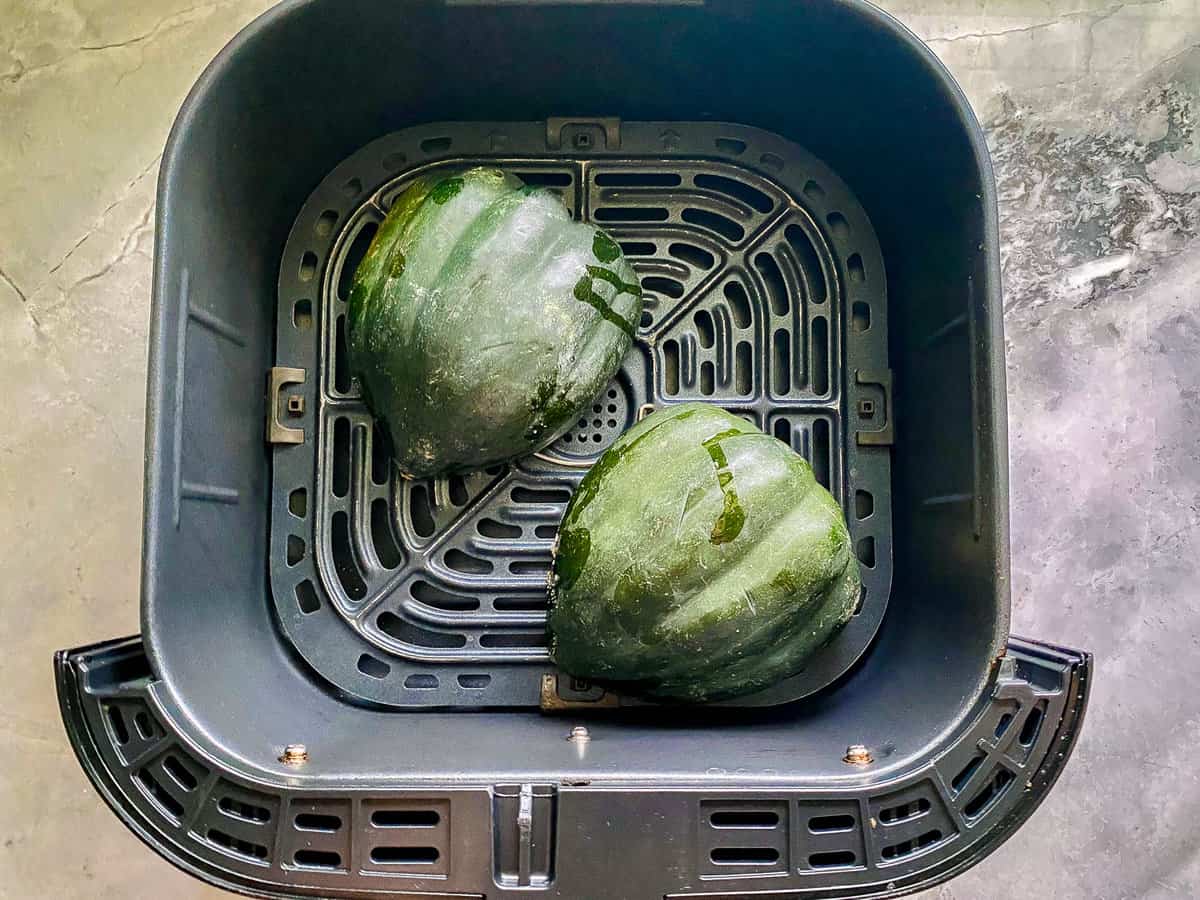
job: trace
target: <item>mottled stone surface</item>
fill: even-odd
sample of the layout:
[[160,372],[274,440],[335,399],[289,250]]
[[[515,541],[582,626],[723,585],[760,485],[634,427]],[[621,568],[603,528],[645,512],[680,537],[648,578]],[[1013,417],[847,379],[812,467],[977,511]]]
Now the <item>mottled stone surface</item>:
[[[1095,651],[1099,674],[1079,751],[1042,809],[992,858],[926,897],[986,900],[1017,897],[1160,898],[1200,896],[1200,855],[1193,822],[1200,795],[1188,754],[1200,721],[1200,443],[1200,3],[1184,0],[1121,4],[1087,0],[896,0],[884,4],[931,44],[961,82],[989,132],[1001,201],[1009,387],[1015,632]],[[174,113],[206,61],[269,0],[242,0],[194,5],[185,0],[0,0],[0,384],[0,648],[0,681],[8,687],[0,729],[0,898],[221,897],[163,862],[126,832],[87,783],[63,738],[48,668],[53,650],[136,631],[146,349],[154,185],[158,160]]]

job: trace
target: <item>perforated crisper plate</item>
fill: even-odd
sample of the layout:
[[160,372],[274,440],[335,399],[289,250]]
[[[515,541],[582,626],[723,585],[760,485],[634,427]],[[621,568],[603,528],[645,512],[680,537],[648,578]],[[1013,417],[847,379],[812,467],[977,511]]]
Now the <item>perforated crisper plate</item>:
[[[789,443],[812,462],[818,478],[843,504],[863,571],[864,595],[856,617],[797,677],[732,705],[769,706],[812,694],[843,674],[868,646],[883,617],[891,585],[890,447],[892,428],[883,261],[870,222],[845,185],[822,163],[794,144],[761,130],[722,124],[620,122],[612,119],[553,119],[546,123],[442,123],[400,131],[374,142],[344,161],[315,190],[298,217],[284,250],[279,281],[277,365],[303,370],[303,382],[287,384],[272,399],[279,424],[303,430],[303,441],[274,446],[270,578],[280,626],[305,661],[335,686],[361,699],[397,707],[538,705],[543,673],[553,672],[544,640],[545,584],[557,524],[574,487],[592,462],[646,409],[695,399],[720,404]],[[345,302],[351,275],[392,200],[416,174],[493,164],[559,193],[577,217],[605,228],[617,238],[642,278],[646,306],[635,343],[616,378],[567,435],[536,457],[462,477],[410,483],[393,476],[384,442],[348,372],[345,350]]]

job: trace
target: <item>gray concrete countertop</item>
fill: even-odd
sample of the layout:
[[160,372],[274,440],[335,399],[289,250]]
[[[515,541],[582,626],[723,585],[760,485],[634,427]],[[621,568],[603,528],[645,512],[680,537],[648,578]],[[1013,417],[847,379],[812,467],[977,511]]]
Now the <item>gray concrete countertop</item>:
[[[892,0],[884,5],[930,42],[964,86],[990,136],[1001,203],[1010,427],[1014,632],[1091,650],[1099,663],[1087,722],[1076,756],[1042,809],[993,856],[928,899],[1200,897],[1199,784],[1189,759],[1200,735],[1200,352],[1200,4],[1195,0]],[[0,723],[0,898],[181,898],[225,896],[174,870],[129,835],[88,784],[63,735],[49,671],[53,650],[137,632],[144,406],[155,183],[159,157],[174,114],[205,63],[270,0],[0,0],[0,440],[0,683],[7,687]]]

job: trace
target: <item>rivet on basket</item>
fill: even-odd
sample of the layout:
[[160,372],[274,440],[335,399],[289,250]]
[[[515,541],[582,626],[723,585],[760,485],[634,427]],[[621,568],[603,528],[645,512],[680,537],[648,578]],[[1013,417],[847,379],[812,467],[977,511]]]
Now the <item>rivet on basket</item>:
[[293,766],[301,766],[308,761],[309,755],[305,744],[288,744],[284,748],[282,753],[279,758],[279,761],[286,765]]
[[579,744],[588,743],[591,739],[590,732],[586,726],[578,725],[572,728],[567,738],[568,741]]
[[843,760],[846,764],[858,766],[866,766],[873,762],[873,758],[866,746],[859,744],[855,744],[848,747]]

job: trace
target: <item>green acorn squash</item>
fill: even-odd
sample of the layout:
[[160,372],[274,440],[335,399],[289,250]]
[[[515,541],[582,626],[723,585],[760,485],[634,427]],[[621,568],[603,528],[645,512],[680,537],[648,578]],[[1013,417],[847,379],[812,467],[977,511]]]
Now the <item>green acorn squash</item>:
[[348,302],[348,347],[351,370],[358,378],[369,407],[390,433],[395,461],[404,476],[423,477],[483,467],[540,450],[562,434],[612,378],[631,343],[641,313],[642,293],[636,274],[614,240],[597,228],[573,221],[559,198],[496,169],[476,168],[451,177],[417,179],[394,202],[355,273]]
[[653,413],[620,437],[587,474],[567,507],[556,548],[548,627],[554,661],[566,673],[650,698],[693,702],[717,700],[752,693],[793,674],[851,618],[860,594],[859,570],[841,507],[815,479],[810,465],[788,446],[721,408],[704,404],[681,404]]

